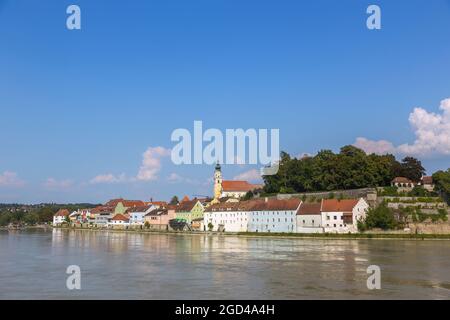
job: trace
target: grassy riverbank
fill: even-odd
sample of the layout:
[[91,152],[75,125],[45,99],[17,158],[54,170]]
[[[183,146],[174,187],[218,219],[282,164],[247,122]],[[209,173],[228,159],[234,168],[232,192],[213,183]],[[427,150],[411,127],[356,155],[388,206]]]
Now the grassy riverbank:
[[450,240],[450,234],[409,234],[387,233],[366,233],[346,234],[324,233],[308,234],[294,233],[290,234],[280,233],[253,233],[247,232],[245,233],[237,233],[237,235],[247,236],[270,237],[281,237],[304,238],[331,239],[411,239],[416,240],[437,239]]
[[120,232],[146,234],[161,234],[184,235],[198,235],[221,236],[259,237],[276,238],[316,239],[337,239],[346,240],[367,239],[418,240],[450,240],[450,234],[410,234],[388,233],[368,233],[346,234],[335,234],[327,233],[321,234],[283,233],[260,233],[244,232],[236,233],[232,232],[222,233],[217,232],[185,231],[171,231],[159,230],[137,229],[113,229],[91,228],[69,227],[57,227],[58,229],[71,230],[105,231]]

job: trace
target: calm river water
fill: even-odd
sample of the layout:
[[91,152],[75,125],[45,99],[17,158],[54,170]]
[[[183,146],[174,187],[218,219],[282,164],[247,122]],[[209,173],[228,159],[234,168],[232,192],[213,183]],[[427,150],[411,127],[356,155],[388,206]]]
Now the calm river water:
[[[51,230],[47,231],[0,231],[0,299],[381,299],[450,299],[450,241],[355,240],[336,240],[253,238],[229,236],[142,234],[96,231]],[[66,287],[66,268],[70,265],[78,265],[81,269],[81,290],[69,291]],[[368,276],[366,272],[368,265],[378,265],[381,269],[381,290],[370,291],[365,284]]]

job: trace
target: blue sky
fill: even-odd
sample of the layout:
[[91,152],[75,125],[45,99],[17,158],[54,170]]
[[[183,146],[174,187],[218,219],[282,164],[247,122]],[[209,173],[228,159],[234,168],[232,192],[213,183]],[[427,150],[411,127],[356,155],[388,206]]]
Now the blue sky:
[[[170,136],[175,128],[193,128],[193,120],[202,120],[205,128],[280,128],[280,148],[292,154],[314,153],[321,149],[334,149],[359,141],[359,145],[371,151],[393,151],[400,157],[411,154],[421,159],[429,172],[450,167],[450,99],[450,64],[450,0],[378,1],[348,0],[339,1],[237,0],[108,1],[104,0],[42,1],[0,0],[0,105],[1,115],[0,138],[0,202],[80,201],[101,202],[113,197],[168,199],[172,195],[209,195],[212,191],[211,177],[213,168],[209,166],[174,166],[164,151],[173,147]],[[66,27],[66,9],[72,3],[81,7],[82,30],[69,31]],[[379,5],[382,12],[382,30],[366,29],[366,8],[371,4]],[[136,179],[147,149],[153,176],[148,180]],[[232,179],[255,168],[247,166],[224,166],[225,178]]]

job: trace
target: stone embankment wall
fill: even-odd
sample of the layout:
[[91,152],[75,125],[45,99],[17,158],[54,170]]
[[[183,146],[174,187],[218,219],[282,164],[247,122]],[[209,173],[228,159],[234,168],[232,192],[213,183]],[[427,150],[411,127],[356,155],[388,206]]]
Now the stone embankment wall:
[[433,223],[409,223],[408,227],[403,230],[399,230],[393,231],[395,230],[384,231],[376,229],[364,232],[364,233],[369,234],[450,234],[450,223],[448,222]]

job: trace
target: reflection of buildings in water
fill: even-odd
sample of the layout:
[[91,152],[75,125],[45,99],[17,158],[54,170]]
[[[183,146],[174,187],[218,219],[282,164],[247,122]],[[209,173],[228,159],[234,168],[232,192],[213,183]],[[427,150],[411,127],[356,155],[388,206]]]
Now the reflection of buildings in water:
[[[341,289],[353,289],[355,285],[355,279],[366,277],[367,262],[361,251],[361,245],[359,241],[350,241],[307,239],[275,239],[251,238],[248,250],[250,257],[248,263],[249,268],[254,266],[263,277],[262,285],[266,291],[280,290],[283,285],[283,291],[292,293],[291,299],[301,297],[303,290],[312,290],[312,288],[325,291],[332,297],[333,292],[337,292]],[[365,279],[360,285],[365,287]],[[283,270],[282,274],[276,270]]]
[[[239,286],[249,286],[248,267],[251,262],[249,258],[249,254],[248,239],[243,237],[217,236],[205,236],[204,240],[205,244],[204,248],[206,263],[214,267],[205,268],[205,277],[208,277],[212,285],[217,286],[217,289],[224,290],[228,287],[234,286],[233,293],[229,292],[230,296],[236,295],[239,291]],[[258,283],[252,283],[253,287]]]
[[[349,283],[353,286],[356,278],[366,274],[366,270],[367,266],[361,252],[359,240],[316,240],[318,245],[311,245],[310,248],[312,251],[310,255],[311,259],[311,264],[315,266],[315,278],[320,279],[334,281],[336,286],[344,286]],[[365,282],[361,284],[365,286]]]

